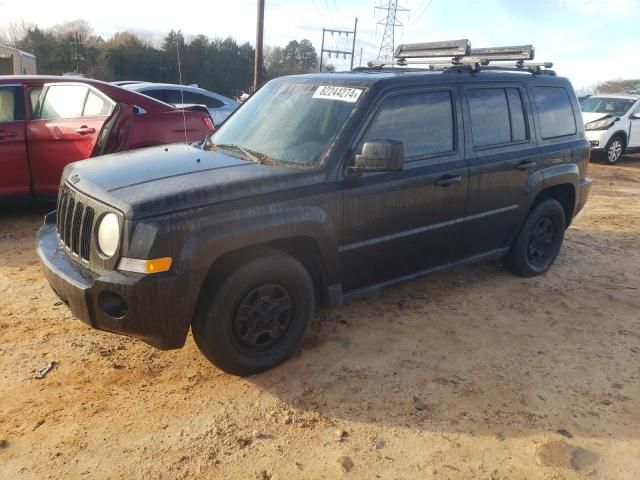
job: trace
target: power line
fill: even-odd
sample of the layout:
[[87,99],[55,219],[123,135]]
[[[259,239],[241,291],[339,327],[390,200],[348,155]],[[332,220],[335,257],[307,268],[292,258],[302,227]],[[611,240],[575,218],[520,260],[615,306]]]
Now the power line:
[[403,27],[404,25],[398,19],[398,13],[406,13],[410,11],[406,8],[398,5],[398,0],[388,0],[388,4],[375,7],[377,10],[386,11],[386,17],[382,19],[377,23],[380,25],[384,25],[385,27],[378,55],[378,61],[388,60],[393,58],[395,46],[395,27]]
[[[417,11],[419,11],[415,18],[412,22],[410,26],[411,26],[415,25],[420,18],[424,15],[431,5],[433,1],[434,0],[425,0],[422,5],[421,5]],[[423,10],[418,10],[423,7],[424,6]]]
[[[328,53],[330,59],[332,54],[338,58],[341,54],[345,60],[348,55],[351,59],[351,69],[353,69],[358,20],[356,16],[353,31],[348,30],[332,29],[322,28],[322,40],[319,67],[318,71],[322,71],[324,57],[324,53]],[[332,37],[336,32],[339,36],[339,41],[343,33],[347,39],[352,34],[352,40],[350,48],[346,47],[342,47],[340,40],[337,48],[331,48],[329,49],[325,48],[325,39],[326,33],[331,33]]]

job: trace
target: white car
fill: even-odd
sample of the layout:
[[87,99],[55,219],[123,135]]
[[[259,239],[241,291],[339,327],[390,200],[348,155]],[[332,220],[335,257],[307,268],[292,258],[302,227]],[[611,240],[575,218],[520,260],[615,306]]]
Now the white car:
[[133,84],[122,85],[122,88],[138,92],[166,103],[181,107],[188,105],[202,105],[206,106],[216,127],[220,125],[241,104],[237,101],[210,91],[195,86],[191,86],[172,84],[148,83],[131,83]]
[[618,94],[614,95],[597,95],[588,98],[581,103],[582,116],[585,123],[586,135],[591,144],[593,154],[609,164],[615,164],[624,153],[640,152],[640,96]]

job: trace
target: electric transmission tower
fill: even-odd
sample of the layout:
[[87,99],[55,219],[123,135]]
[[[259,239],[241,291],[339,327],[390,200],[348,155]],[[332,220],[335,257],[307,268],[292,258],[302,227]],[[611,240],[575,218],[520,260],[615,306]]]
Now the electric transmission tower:
[[398,5],[398,0],[388,0],[388,4],[383,4],[376,7],[376,10],[386,11],[386,17],[382,18],[377,24],[385,26],[377,61],[384,61],[393,59],[395,47],[395,27],[400,27],[405,26],[398,20],[398,13],[407,13],[410,11],[406,8]]

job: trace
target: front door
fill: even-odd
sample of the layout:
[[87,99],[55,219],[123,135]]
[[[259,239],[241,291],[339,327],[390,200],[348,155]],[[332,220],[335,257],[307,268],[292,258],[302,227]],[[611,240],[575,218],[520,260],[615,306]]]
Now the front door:
[[53,196],[57,193],[63,168],[69,163],[89,158],[92,154],[102,128],[114,108],[114,102],[100,92],[84,84],[61,83],[46,85],[41,94],[33,119],[28,125],[27,134],[32,172],[34,194],[49,196]]
[[640,148],[640,104],[638,104],[634,112],[630,117],[630,131],[629,138],[628,147],[636,149]]
[[466,255],[471,258],[508,247],[526,213],[521,210],[527,207],[527,187],[530,177],[541,167],[533,132],[533,119],[531,110],[528,106],[526,90],[519,84],[492,85],[472,84],[462,88],[465,99],[465,117],[470,170],[469,193],[463,233]]
[[27,196],[30,192],[30,175],[25,136],[25,104],[22,86],[0,85],[0,198],[7,197]]
[[370,123],[355,145],[355,152],[361,151],[363,143],[370,140],[395,140],[403,142],[405,151],[405,168],[401,172],[369,173],[354,177],[345,177],[343,244],[341,248],[343,267],[343,290],[347,292],[411,276],[453,261],[459,256],[460,229],[465,207],[468,179],[468,169],[464,161],[464,150],[460,132],[462,121],[456,89],[443,87],[410,92],[397,92],[389,94],[378,102],[377,110]]

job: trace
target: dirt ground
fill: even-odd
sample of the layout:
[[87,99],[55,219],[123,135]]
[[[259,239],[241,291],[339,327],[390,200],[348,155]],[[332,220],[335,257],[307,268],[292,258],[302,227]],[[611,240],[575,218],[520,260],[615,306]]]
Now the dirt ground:
[[[555,267],[543,277],[526,280],[508,274],[494,261],[433,275],[335,310],[318,312],[301,353],[284,365],[265,374],[243,379],[223,374],[205,361],[190,338],[181,351],[161,352],[135,340],[94,331],[72,317],[47,286],[34,252],[34,234],[40,223],[44,208],[14,209],[0,213],[0,478],[130,478],[294,479],[298,478],[469,479],[640,479],[640,157],[627,157],[617,166],[590,165],[594,184],[590,202],[570,230]],[[34,371],[53,361],[55,365],[43,380],[34,379]]]

